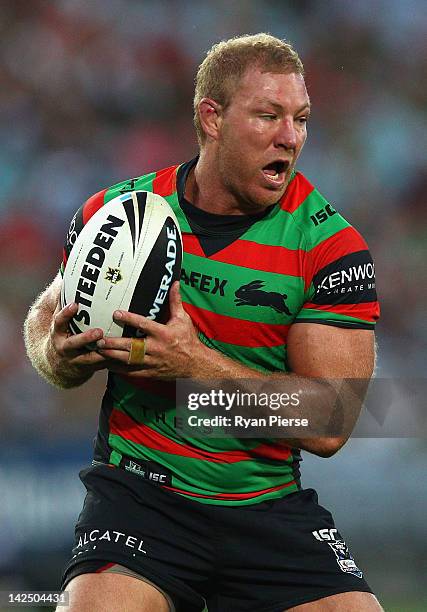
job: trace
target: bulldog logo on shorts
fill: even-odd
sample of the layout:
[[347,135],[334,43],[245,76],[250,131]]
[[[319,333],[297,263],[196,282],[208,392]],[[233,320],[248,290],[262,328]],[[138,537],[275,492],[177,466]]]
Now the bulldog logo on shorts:
[[363,573],[359,569],[349,551],[348,547],[343,539],[335,539],[341,537],[337,529],[329,529],[325,528],[311,532],[318,541],[326,543],[331,547],[335,554],[338,565],[343,572],[352,574],[359,578],[363,578]]
[[363,578],[363,573],[359,569],[356,564],[346,544],[343,540],[336,540],[331,542],[327,542],[334,552],[336,556],[337,562],[341,570],[346,573],[350,573],[354,575],[359,578]]

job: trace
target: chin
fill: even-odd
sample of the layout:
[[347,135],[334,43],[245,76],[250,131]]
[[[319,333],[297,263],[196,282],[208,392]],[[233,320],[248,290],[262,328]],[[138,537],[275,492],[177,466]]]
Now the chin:
[[255,201],[265,208],[274,204],[278,202],[283,196],[286,190],[288,182],[286,182],[285,186],[280,189],[262,189],[258,195]]
[[277,203],[281,198],[284,192],[271,192],[268,194],[262,194],[258,193],[251,196],[250,201],[251,207],[253,210],[253,212],[261,212],[261,210],[265,209]]
[[284,196],[288,182],[286,182],[285,186],[280,189],[269,189],[260,185],[252,185],[250,189],[235,189],[234,191],[236,199],[240,202],[241,211],[245,214],[254,214],[262,212],[265,209],[277,203]]

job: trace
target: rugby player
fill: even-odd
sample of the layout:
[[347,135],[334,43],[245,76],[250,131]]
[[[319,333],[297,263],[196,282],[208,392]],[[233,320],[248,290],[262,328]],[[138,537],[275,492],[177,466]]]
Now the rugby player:
[[[76,528],[74,549],[64,572],[62,586],[70,593],[70,611],[201,612],[206,603],[210,612],[352,611],[374,612],[382,609],[356,564],[328,511],[318,504],[316,492],[301,487],[298,467],[301,449],[325,458],[335,454],[345,443],[349,435],[289,439],[189,438],[175,431],[174,378],[216,378],[277,379],[289,395],[298,388],[321,406],[328,398],[318,379],[368,379],[374,370],[374,328],[379,312],[374,283],[355,280],[352,273],[374,270],[365,241],[295,168],[306,137],[310,106],[300,59],[290,44],[264,33],[223,41],[210,50],[198,70],[194,101],[194,117],[200,154],[191,161],[115,185],[92,196],[74,217],[73,229],[79,231],[87,219],[107,201],[126,190],[145,189],[166,197],[175,211],[183,233],[184,253],[181,281],[171,288],[169,321],[165,326],[133,313],[117,311],[114,319],[144,331],[146,339],[106,338],[98,328],[76,336],[69,333],[68,324],[79,306],[59,307],[61,273],[33,304],[24,327],[29,358],[43,377],[63,389],[83,384],[99,369],[109,369],[107,389],[102,404],[93,464],[79,474],[88,491]],[[87,353],[85,345],[96,341],[98,350]],[[67,239],[63,264],[72,248]]]

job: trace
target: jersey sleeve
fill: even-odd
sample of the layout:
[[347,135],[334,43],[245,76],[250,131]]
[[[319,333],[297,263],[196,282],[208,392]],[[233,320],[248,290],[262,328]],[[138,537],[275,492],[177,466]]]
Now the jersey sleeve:
[[308,246],[305,256],[304,272],[305,288],[305,301],[294,322],[310,322],[347,328],[366,329],[374,329],[380,313],[376,290],[375,267],[365,239],[337,212],[319,195],[313,199],[316,203],[313,208],[301,212],[304,216],[304,224],[308,241]]
[[105,195],[108,189],[104,189],[94,194],[78,209],[71,220],[63,248],[62,261],[60,268],[61,275],[63,275],[67,261],[73,246],[79,234],[84,226],[94,213],[102,207],[104,203]]

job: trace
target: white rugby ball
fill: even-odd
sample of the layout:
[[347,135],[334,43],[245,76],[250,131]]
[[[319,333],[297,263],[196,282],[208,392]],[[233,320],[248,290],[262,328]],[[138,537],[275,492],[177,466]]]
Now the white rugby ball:
[[168,305],[168,293],[173,282],[179,278],[182,258],[182,238],[177,220],[168,202],[159,195],[145,191],[129,191],[109,201],[93,214],[77,235],[65,266],[61,295],[61,307],[73,302],[79,303],[79,310],[70,323],[71,331],[76,334],[95,328],[101,328],[106,336],[125,337],[137,336],[136,328],[119,325],[113,321],[112,315],[116,308],[140,314],[162,323],[166,322],[169,314]]

